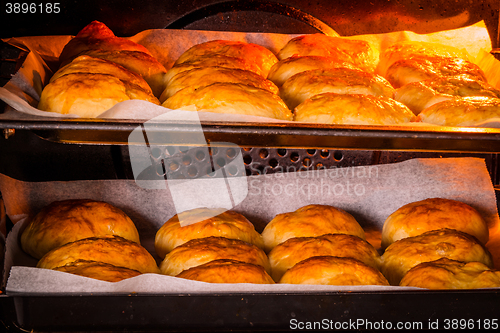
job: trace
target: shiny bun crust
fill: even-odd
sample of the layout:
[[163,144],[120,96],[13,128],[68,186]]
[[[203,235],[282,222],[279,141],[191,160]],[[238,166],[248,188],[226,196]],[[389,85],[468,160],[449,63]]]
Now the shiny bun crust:
[[325,93],[348,94],[360,94],[378,96],[383,96],[392,98],[395,90],[387,80],[380,76],[362,71],[357,69],[343,68],[334,68],[330,69],[319,69],[304,71],[293,76],[286,81],[280,89],[280,96],[290,109],[293,109],[303,102],[307,99],[319,94]]
[[167,254],[160,266],[160,270],[162,274],[174,276],[189,268],[201,265],[214,260],[223,259],[229,259],[236,260],[261,266],[271,275],[271,268],[267,256],[263,250],[252,244],[240,240],[221,237],[207,237],[201,238],[193,239],[175,248]]
[[73,263],[78,260],[85,260],[102,262],[116,266],[129,268],[144,273],[159,273],[159,269],[154,258],[145,248],[138,244],[118,236],[108,236],[104,237],[93,237],[79,240],[54,249],[49,252],[39,260],[37,267],[42,268],[51,269]]
[[302,122],[326,124],[374,125],[391,125],[404,124],[415,120],[415,116],[408,107],[392,99],[381,96],[377,97],[369,95],[324,93],[308,99],[295,108],[295,121]]
[[285,272],[279,283],[296,284],[334,285],[381,285],[388,286],[389,284],[383,275],[377,270],[355,259],[349,258],[342,258],[331,256],[317,256],[303,260]]
[[253,87],[245,84],[241,84],[224,82],[218,82],[195,89],[188,87],[179,91],[165,101],[162,106],[171,109],[181,109],[191,111],[201,111],[218,113],[235,114],[264,117],[282,120],[292,120],[293,116],[291,112],[279,96],[264,89]]
[[470,235],[456,230],[448,229],[440,229],[427,232],[417,236],[402,239],[391,244],[382,255],[382,265],[381,270],[384,275],[392,285],[398,285],[405,274],[413,267],[423,262],[430,262],[444,257],[449,259],[467,262],[477,261],[482,263],[491,268],[493,267],[492,257],[488,250],[474,237]]
[[408,286],[432,289],[465,289],[488,288],[496,288],[500,287],[500,271],[491,269],[482,263],[478,262],[462,262],[446,258],[442,258],[435,261],[421,263],[409,270],[400,283],[401,286]]
[[289,269],[299,262],[308,258],[316,256],[324,256],[347,257],[359,260],[365,264],[378,270],[380,267],[380,256],[375,248],[367,242],[356,236],[344,234],[327,234],[322,236],[312,237],[303,237],[291,238],[273,248],[268,256],[272,269],[272,276],[275,281],[279,281],[283,274]]
[[365,239],[364,231],[352,215],[340,209],[326,205],[313,205],[304,206],[293,212],[286,213],[277,215],[267,224],[262,233],[266,252],[270,252],[277,245],[291,238],[298,237],[309,237],[320,236],[326,234],[334,234],[338,233],[354,235],[359,237]]
[[63,266],[52,268],[55,270],[91,278],[111,282],[116,282],[140,275],[140,272],[129,268],[115,266],[107,263],[92,261],[82,260],[78,260]]
[[237,41],[221,40],[214,40],[198,44],[193,46],[184,52],[175,62],[174,66],[187,62],[195,61],[199,59],[209,58],[213,56],[223,55],[224,56],[245,59],[250,62],[255,64],[259,69],[258,74],[264,77],[267,77],[269,70],[278,60],[274,54],[268,49],[262,46],[256,44]]
[[176,215],[169,219],[157,232],[155,238],[155,249],[160,258],[164,259],[166,255],[176,247],[185,243],[189,240],[213,236],[234,239],[238,239],[253,244],[262,249],[264,248],[262,237],[255,229],[254,225],[242,215],[233,211],[227,211],[224,209],[218,209],[198,208],[192,210],[186,211]]
[[428,231],[445,228],[458,230],[467,233],[476,237],[482,244],[486,244],[489,238],[489,233],[487,224],[478,211],[469,205],[459,201],[441,198],[430,198],[421,201],[413,202],[403,206],[390,215],[384,223],[382,231],[382,248],[385,248],[397,240],[408,237],[416,236]]
[[39,259],[51,250],[66,244],[83,238],[96,237],[108,235],[117,235],[139,244],[139,234],[134,223],[124,212],[110,204],[105,202],[82,199],[80,200],[67,200],[54,202],[43,208],[27,225],[23,231],[20,239],[23,250],[35,258]]
[[213,283],[242,283],[265,284],[274,284],[274,282],[262,266],[252,264],[234,260],[226,259],[219,259],[191,268],[180,273],[177,277],[192,280]]

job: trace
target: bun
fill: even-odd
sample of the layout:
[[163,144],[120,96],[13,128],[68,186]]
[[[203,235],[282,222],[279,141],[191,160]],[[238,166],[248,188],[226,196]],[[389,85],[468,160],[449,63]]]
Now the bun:
[[226,259],[219,259],[191,268],[180,273],[177,277],[186,279],[212,283],[242,283],[265,284],[274,284],[273,280],[266,272],[262,266],[252,264],[234,260]]
[[214,260],[223,259],[229,259],[236,260],[261,266],[270,274],[271,268],[269,261],[264,251],[252,244],[240,240],[221,237],[208,237],[193,239],[178,246],[166,255],[160,266],[160,270],[162,274],[175,276],[185,270]]
[[266,90],[277,95],[279,94],[279,90],[274,83],[251,71],[239,69],[235,69],[213,66],[204,67],[194,68],[190,70],[183,71],[174,76],[169,82],[167,87],[160,97],[160,101],[164,101],[182,89],[188,87],[195,89],[215,83],[222,82],[244,84],[254,87]]
[[193,46],[184,52],[175,62],[174,66],[184,63],[209,58],[220,55],[244,59],[256,65],[259,70],[258,74],[266,78],[270,69],[278,60],[274,54],[268,49],[262,46],[256,44],[236,41],[222,40],[213,40],[207,42],[198,44]]
[[381,270],[384,275],[392,285],[398,285],[405,274],[413,267],[423,262],[428,262],[444,258],[466,262],[478,261],[491,268],[493,267],[492,258],[488,250],[474,237],[460,231],[445,228],[443,229],[429,231],[417,236],[404,238],[391,244],[382,255],[382,265]]
[[486,244],[489,238],[489,233],[487,224],[478,211],[469,205],[459,201],[440,198],[431,198],[410,203],[401,207],[393,213],[385,220],[382,231],[382,248],[385,248],[394,242],[401,239],[408,237],[416,236],[428,231],[446,228],[458,230],[472,235],[478,239],[482,244]]
[[315,34],[304,35],[293,38],[281,49],[277,55],[278,59],[281,60],[295,56],[322,56],[332,58],[338,61],[345,61],[351,63],[356,67],[369,72],[373,72],[378,60],[378,54],[374,48],[366,41],[336,36],[329,36],[317,33]]
[[292,120],[292,114],[280,97],[266,90],[243,84],[221,82],[223,83],[214,83],[197,89],[187,88],[180,90],[161,105],[167,108],[230,114],[239,114],[277,119],[282,120]]
[[262,249],[264,248],[262,237],[255,229],[253,224],[242,215],[233,211],[227,211],[224,209],[218,209],[198,208],[177,214],[164,223],[162,227],[157,232],[155,238],[155,246],[156,252],[162,260],[171,251],[176,247],[185,243],[189,240],[213,236],[220,237],[225,237],[231,239],[238,239],[253,244]]
[[344,68],[357,69],[352,63],[345,61],[341,61],[334,58],[322,56],[292,56],[282,60],[273,65],[268,75],[268,79],[275,83],[278,86],[282,86],[288,79],[296,74],[309,70],[322,69]]
[[320,236],[326,234],[334,234],[338,233],[354,235],[359,237],[365,239],[364,231],[352,215],[340,209],[331,206],[323,205],[313,205],[305,206],[296,210],[297,211],[277,215],[267,224],[262,233],[266,252],[270,252],[273,248],[291,238],[298,237],[311,237]]
[[129,268],[144,273],[160,273],[155,260],[147,250],[136,242],[130,241],[118,236],[105,236],[103,237],[94,237],[82,239],[61,246],[50,251],[39,260],[37,267],[40,268],[52,269],[72,263],[78,260],[84,260],[102,262],[116,266]]
[[403,124],[415,120],[414,114],[404,105],[390,98],[381,96],[377,97],[369,95],[324,93],[312,97],[308,99],[295,108],[295,121],[304,122],[326,124],[378,125],[386,125]]
[[432,289],[465,289],[488,288],[495,288],[500,287],[500,271],[496,270],[490,270],[490,268],[479,262],[462,262],[446,258],[442,258],[435,261],[421,263],[409,270],[400,283],[401,286],[408,286]]
[[82,260],[78,260],[63,266],[52,268],[55,270],[73,274],[90,278],[111,282],[116,282],[140,275],[140,272],[129,268],[115,266],[107,263],[92,261]]
[[484,81],[476,80],[467,75],[457,75],[459,76],[439,77],[435,79],[421,81],[408,84],[396,90],[394,95],[394,99],[406,105],[417,115],[423,110],[431,106],[440,102],[453,99],[456,97],[479,96],[491,97],[496,98],[500,98],[500,90],[498,90]]
[[349,258],[342,258],[331,256],[317,256],[303,260],[285,272],[279,283],[296,284],[333,285],[381,285],[388,286],[389,284],[383,275],[377,270],[355,259]]
[[303,102],[307,99],[319,94],[327,92],[341,94],[361,94],[377,96],[393,97],[394,89],[387,80],[380,76],[368,73],[357,69],[341,68],[334,68],[332,69],[321,69],[304,71],[293,76],[286,81],[280,89],[280,96],[290,109],[293,109]]
[[444,126],[476,126],[481,123],[490,119],[500,117],[500,99],[487,97],[463,97],[441,102],[433,105],[425,109],[418,115],[417,120],[427,123]]
[[378,270],[380,267],[380,256],[375,248],[367,242],[356,236],[344,234],[325,234],[325,235],[314,237],[303,237],[291,238],[273,248],[268,256],[272,269],[272,276],[275,281],[279,281],[283,274],[289,269],[299,262],[308,258],[316,256],[324,256],[347,257],[359,260],[365,264]]
[[48,252],[67,243],[85,238],[112,235],[120,236],[134,242],[139,243],[139,234],[134,223],[124,212],[108,203],[97,201],[83,199],[79,200],[74,200],[56,201],[43,208],[27,225],[21,235],[21,245],[24,251],[35,258],[40,259]]

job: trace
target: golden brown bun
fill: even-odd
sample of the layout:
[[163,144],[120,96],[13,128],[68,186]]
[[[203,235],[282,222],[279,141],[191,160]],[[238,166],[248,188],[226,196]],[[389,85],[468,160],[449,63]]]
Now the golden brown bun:
[[413,56],[413,57],[394,62],[387,70],[385,77],[395,88],[399,88],[407,84],[414,82],[448,76],[467,75],[476,80],[487,81],[484,73],[478,65],[461,58],[435,57]]
[[229,114],[238,114],[271,118],[282,120],[292,120],[293,115],[279,96],[266,90],[243,84],[229,83],[216,83],[196,89],[190,87],[182,89],[164,102],[162,106],[171,109],[179,109],[191,111],[200,111]]
[[137,243],[130,241],[118,236],[105,236],[101,237],[94,237],[82,239],[61,246],[50,251],[39,260],[37,267],[40,268],[52,269],[56,267],[64,266],[78,260],[85,260],[102,262],[116,266],[129,268],[144,273],[159,273],[159,269],[152,255],[143,247]]
[[479,262],[470,262],[466,263],[446,258],[442,258],[435,261],[421,263],[409,270],[400,283],[401,286],[410,286],[431,289],[464,289],[491,288],[500,287],[500,271],[491,269],[485,265]]
[[376,269],[380,269],[380,256],[375,248],[370,244],[364,240],[356,236],[344,234],[325,234],[325,235],[313,237],[301,237],[291,238],[273,248],[268,256],[272,269],[272,276],[275,281],[279,281],[283,274],[290,268],[299,262],[308,258],[316,256],[324,256],[349,257],[360,261],[367,265]]
[[236,239],[231,239],[223,237],[207,237],[201,238],[193,239],[175,248],[166,255],[160,266],[161,273],[168,275],[176,276],[184,270],[215,260],[222,259],[231,259],[262,266],[270,275],[271,269],[269,260],[263,250],[252,244]]
[[368,73],[357,69],[341,68],[333,68],[331,69],[320,69],[304,71],[293,76],[286,81],[280,89],[280,96],[290,109],[293,109],[303,102],[307,99],[319,94],[327,92],[341,94],[361,94],[377,96],[393,97],[395,91],[388,81],[381,76]]
[[52,82],[65,75],[74,74],[104,74],[111,75],[122,81],[126,81],[141,88],[145,91],[152,92],[151,88],[145,80],[139,75],[114,62],[102,59],[87,55],[83,55],[76,58],[68,64],[60,68],[51,78],[49,82]]
[[280,61],[293,56],[323,56],[333,58],[339,61],[346,61],[361,69],[369,72],[373,72],[376,66],[378,59],[378,54],[374,48],[366,41],[333,36],[327,36],[319,33],[315,34],[304,35],[293,38],[280,50],[277,56]]
[[386,76],[388,68],[394,63],[401,60],[405,60],[415,56],[434,57],[461,58],[467,60],[467,56],[464,51],[454,47],[438,43],[414,41],[402,41],[393,44],[386,48],[380,55],[376,71],[379,75]]
[[198,44],[193,46],[187,50],[178,58],[174,64],[174,66],[187,62],[191,62],[197,60],[209,58],[221,55],[243,59],[255,64],[259,69],[259,74],[266,78],[270,69],[278,60],[274,54],[268,49],[262,46],[256,44],[237,41],[221,40],[213,40],[207,42]]
[[180,273],[177,277],[186,279],[212,283],[242,283],[265,284],[275,284],[272,279],[262,266],[229,259],[219,259],[191,268]]
[[352,215],[340,209],[326,205],[318,205],[312,204],[300,208],[293,212],[278,214],[267,224],[262,233],[266,252],[270,252],[273,248],[291,238],[298,237],[311,237],[320,236],[326,234],[334,234],[338,233],[354,235],[359,237],[365,239],[364,231]]
[[293,56],[288,58],[281,60],[272,67],[268,75],[268,79],[275,83],[278,86],[283,85],[285,81],[294,75],[308,70],[319,69],[344,68],[357,69],[352,63],[345,61],[341,61],[335,58],[322,56]]
[[390,98],[379,96],[346,94],[324,93],[312,97],[295,108],[295,121],[325,124],[341,124],[364,125],[388,125],[408,123],[415,120],[415,116],[405,105]]
[[244,84],[266,90],[275,94],[279,94],[279,89],[274,83],[251,71],[239,69],[235,69],[213,66],[206,66],[183,71],[171,78],[168,85],[161,95],[160,100],[163,104],[165,100],[184,88],[189,87],[195,89],[215,83],[219,82],[223,82]]
[[71,40],[65,45],[59,58],[59,60],[63,63],[81,54],[82,52],[90,50],[103,50],[114,51],[118,50],[137,51],[143,52],[151,55],[147,48],[139,44],[125,38],[117,37],[114,34],[106,25],[98,21],[93,21],[85,27]]
[[316,256],[304,260],[298,263],[284,273],[279,283],[295,284],[335,285],[383,285],[388,286],[389,284],[383,275],[376,269],[365,264],[358,260],[350,258],[344,258],[332,256]]
[[455,260],[466,262],[477,261],[482,263],[491,268],[493,267],[492,258],[488,250],[474,237],[468,234],[452,229],[440,229],[427,232],[417,236],[402,239],[391,244],[382,255],[382,266],[381,271],[392,285],[399,285],[401,279],[411,268],[423,262],[433,261],[444,257]]
[[100,280],[111,282],[117,282],[129,278],[137,276],[141,274],[139,271],[123,267],[120,267],[101,262],[82,260],[77,260],[77,261],[61,266],[52,269],[55,270]]
[[165,88],[164,79],[167,71],[165,67],[152,56],[147,53],[137,51],[117,50],[119,51],[105,50],[90,50],[82,53],[81,55],[86,55],[110,61],[122,66],[127,69],[141,76],[147,83],[155,96],[159,97]]
[[467,75],[457,75],[459,76],[439,77],[435,79],[421,81],[408,84],[396,90],[394,95],[394,99],[406,105],[417,115],[423,110],[437,103],[457,97],[478,96],[483,96],[487,97],[500,98],[500,91],[484,81],[476,80]]
[[486,244],[489,238],[489,233],[487,224],[478,211],[469,205],[459,201],[441,198],[431,198],[407,204],[398,209],[385,220],[382,231],[382,240],[381,244],[383,249],[398,240],[408,237],[416,236],[428,231],[446,228],[458,230],[467,233],[476,237],[482,244]]
[[91,237],[96,237],[108,235],[117,235],[135,242],[140,243],[139,234],[134,223],[124,212],[110,204],[104,202],[83,199],[79,200],[74,200],[56,201],[43,208],[28,224],[21,234],[21,245],[24,251],[35,258],[39,259],[53,249],[68,243],[81,239]]
[[164,223],[162,227],[157,231],[155,239],[155,245],[156,253],[163,259],[171,251],[176,247],[183,244],[192,239],[203,238],[212,236],[221,237],[225,237],[231,239],[238,239],[253,244],[262,249],[264,248],[262,237],[255,229],[253,224],[242,215],[233,211],[227,211],[224,209],[218,209],[198,208],[177,214]]
[[425,109],[417,116],[417,120],[426,123],[445,126],[475,126],[480,123],[493,118],[500,118],[500,99],[487,97],[463,97],[438,103]]

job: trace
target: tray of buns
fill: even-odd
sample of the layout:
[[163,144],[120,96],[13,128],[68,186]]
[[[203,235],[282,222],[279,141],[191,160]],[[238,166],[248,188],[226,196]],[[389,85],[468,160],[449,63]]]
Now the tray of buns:
[[94,20],[74,36],[11,38],[6,41],[30,52],[19,72],[0,92],[0,96],[9,106],[0,116],[3,129],[31,129],[42,137],[54,141],[80,143],[129,143],[130,132],[147,122],[152,131],[175,133],[167,138],[158,135],[165,144],[173,144],[172,136],[187,144],[200,125],[208,141],[231,142],[243,146],[303,147],[384,149],[467,150],[497,152],[500,86],[497,73],[499,63],[491,54],[491,40],[483,23],[450,31],[421,35],[408,32],[342,37],[335,33],[300,35],[204,31],[148,30],[128,38],[118,37],[103,23]]

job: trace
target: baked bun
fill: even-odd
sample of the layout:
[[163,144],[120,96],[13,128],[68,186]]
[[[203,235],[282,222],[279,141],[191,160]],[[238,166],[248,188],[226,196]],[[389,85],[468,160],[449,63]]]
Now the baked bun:
[[380,256],[375,248],[370,244],[364,240],[356,236],[344,234],[325,234],[325,235],[313,237],[301,237],[291,238],[280,244],[274,247],[268,255],[272,270],[272,276],[275,281],[279,281],[283,274],[289,269],[299,262],[308,258],[316,256],[324,256],[347,257],[359,260],[365,264],[376,269],[380,269]]
[[161,273],[167,275],[176,276],[184,270],[215,260],[222,259],[231,259],[262,266],[270,275],[271,269],[269,260],[263,250],[252,244],[236,239],[231,239],[223,237],[208,237],[193,239],[178,246],[166,255],[160,266]]
[[91,278],[111,282],[116,282],[133,277],[137,276],[141,274],[139,271],[123,267],[120,267],[101,262],[82,260],[78,260],[66,265],[53,268],[55,270]]
[[304,71],[293,76],[286,81],[280,89],[280,96],[290,109],[293,109],[303,102],[307,99],[319,94],[327,92],[341,94],[363,94],[377,96],[393,97],[394,89],[387,80],[380,76],[368,73],[357,69],[341,68],[333,68],[331,69],[320,69]]
[[417,116],[417,120],[426,123],[445,126],[476,126],[483,122],[493,118],[500,118],[500,99],[487,97],[463,97],[441,102],[433,105],[425,109]]
[[82,52],[81,55],[86,55],[113,62],[141,76],[147,83],[156,97],[159,97],[165,88],[164,80],[167,70],[157,59],[150,55],[150,54],[138,51],[118,50],[87,50],[89,51]]
[[460,58],[436,57],[413,56],[413,57],[394,62],[387,70],[385,77],[395,88],[399,88],[409,83],[449,76],[467,75],[476,80],[483,81],[487,81],[485,74],[479,66],[469,61]]
[[166,255],[176,247],[185,243],[193,239],[203,238],[212,236],[233,239],[238,239],[253,244],[262,249],[264,248],[262,237],[255,229],[253,224],[242,215],[236,212],[223,209],[219,209],[197,208],[177,214],[164,223],[162,227],[157,232],[155,238],[155,249],[160,258],[164,259]]
[[77,73],[69,75],[65,75],[45,86],[42,92],[38,106],[40,110],[64,114],[72,114],[87,118],[92,118],[96,117],[116,104],[123,101],[135,99],[144,100],[158,105],[159,101],[152,93],[141,88],[127,81],[123,81],[112,75],[104,74],[82,74]]
[[484,81],[476,80],[467,75],[457,75],[459,76],[439,77],[435,79],[421,81],[408,84],[396,90],[394,95],[394,99],[406,105],[417,115],[423,110],[437,103],[444,101],[453,99],[456,97],[479,96],[491,97],[496,98],[500,98],[500,91]]
[[265,284],[275,284],[272,279],[262,266],[229,259],[218,259],[186,270],[180,273],[177,277],[186,279],[212,283],[242,283]]
[[335,58],[322,56],[293,56],[279,61],[272,67],[268,75],[268,79],[275,83],[278,86],[283,85],[285,81],[294,75],[308,70],[321,69],[343,68],[358,69],[351,63],[346,61],[342,61]]
[[190,87],[182,89],[166,100],[161,106],[171,109],[180,109],[190,111],[201,111],[217,113],[236,114],[264,117],[282,120],[292,120],[293,115],[279,96],[264,89],[254,87],[244,84],[240,84],[223,82],[221,83],[215,83],[195,89]]
[[373,72],[376,66],[378,59],[378,54],[374,48],[367,42],[363,40],[351,39],[343,37],[329,36],[317,33],[299,36],[291,39],[277,54],[278,59],[281,60],[294,56],[321,56],[333,58],[339,61],[346,61],[361,69],[369,72]]
[[468,60],[466,53],[458,48],[438,43],[414,41],[401,41],[388,46],[380,55],[376,71],[379,75],[386,76],[388,68],[397,61],[409,59],[415,56],[431,57],[460,58]]
[[417,236],[405,238],[395,242],[388,246],[382,256],[382,265],[381,270],[384,275],[392,285],[399,285],[400,281],[409,270],[420,263],[432,261],[442,258],[446,258],[466,262],[477,261],[482,263],[491,268],[493,267],[492,257],[488,250],[475,237],[460,231],[445,228],[437,230],[429,231]]
[[365,240],[365,232],[353,216],[343,210],[327,205],[320,205],[312,204],[300,208],[293,212],[278,214],[267,224],[262,233],[266,252],[268,253],[276,246],[291,238],[298,237],[313,237],[328,234],[334,234],[339,233],[353,235]]
[[26,227],[23,231],[20,238],[22,249],[35,258],[39,259],[53,249],[74,241],[85,238],[112,235],[120,236],[134,242],[139,243],[139,234],[134,223],[124,212],[110,204],[105,202],[82,199],[80,200],[74,200],[56,201],[44,207],[34,218],[30,220]]
[[478,239],[483,245],[487,243],[489,236],[488,226],[478,211],[469,205],[459,201],[441,198],[431,198],[407,204],[398,209],[385,220],[382,231],[382,239],[381,244],[383,249],[398,240],[408,237],[416,236],[428,231],[446,228],[458,230],[472,235]]
[[332,285],[381,285],[388,286],[389,284],[383,275],[376,269],[365,264],[358,260],[350,258],[344,258],[332,256],[316,256],[304,260],[298,263],[284,273],[284,274],[278,283],[297,284]]
[[378,125],[391,125],[408,123],[415,120],[415,115],[405,105],[387,97],[356,94],[346,94],[324,93],[312,97],[308,99],[295,108],[295,116],[294,120],[298,122],[304,122],[326,124]]
[[496,288],[500,287],[500,271],[491,269],[482,263],[478,262],[462,262],[446,258],[442,258],[435,261],[421,263],[409,270],[400,283],[401,286],[408,286],[432,289],[465,289],[488,288]]
[[40,268],[52,269],[72,263],[78,260],[84,260],[101,262],[120,267],[124,267],[138,271],[142,273],[160,273],[155,260],[147,250],[136,242],[130,241],[118,236],[104,236],[102,237],[94,237],[82,239],[63,245],[50,251],[39,260],[37,267]]
[[279,89],[274,83],[255,73],[247,70],[235,69],[213,66],[206,67],[201,67],[181,72],[176,75],[169,81],[168,85],[160,97],[160,102],[163,102],[180,90],[187,87],[195,89],[215,83],[222,82],[244,84],[266,90],[277,95],[279,94]]
[[83,55],[76,58],[68,64],[62,67],[51,77],[49,82],[53,82],[65,75],[78,74],[102,74],[111,75],[122,81],[128,82],[143,89],[145,91],[152,93],[151,89],[147,82],[139,75],[114,62],[86,55]]
[[128,39],[115,36],[113,32],[103,23],[98,21],[93,21],[85,27],[72,39],[65,45],[60,55],[59,59],[62,64],[78,56],[83,52],[90,50],[105,50],[112,51],[121,50],[142,52],[151,55],[148,49],[141,45]]
[[253,63],[259,68],[259,74],[266,78],[270,69],[278,60],[274,54],[268,49],[262,46],[256,44],[237,41],[221,40],[213,40],[204,43],[196,44],[181,54],[174,64],[174,66],[187,62],[209,58],[220,55],[244,59]]

